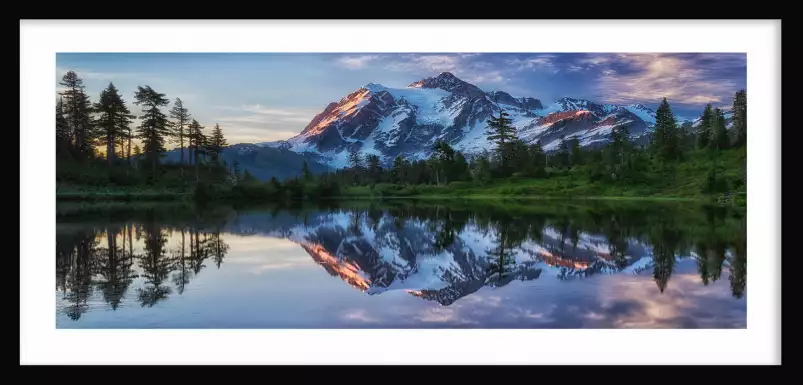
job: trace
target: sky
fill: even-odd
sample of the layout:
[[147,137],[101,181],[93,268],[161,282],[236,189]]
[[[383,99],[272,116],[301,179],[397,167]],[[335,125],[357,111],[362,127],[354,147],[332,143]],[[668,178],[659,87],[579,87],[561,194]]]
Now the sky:
[[101,90],[113,82],[135,114],[139,110],[133,104],[136,87],[147,85],[171,99],[180,98],[193,116],[205,127],[220,125],[230,144],[263,142],[287,139],[297,134],[328,104],[371,82],[390,87],[405,87],[411,83],[446,71],[487,91],[502,90],[516,97],[535,97],[546,105],[561,97],[581,98],[601,103],[623,104],[642,103],[654,109],[663,97],[667,98],[675,114],[688,118],[698,117],[707,102],[717,107],[730,108],[734,92],[746,87],[746,54],[740,53],[58,53],[56,60],[56,91],[60,90],[59,80],[70,69],[81,77],[92,100],[96,101]]

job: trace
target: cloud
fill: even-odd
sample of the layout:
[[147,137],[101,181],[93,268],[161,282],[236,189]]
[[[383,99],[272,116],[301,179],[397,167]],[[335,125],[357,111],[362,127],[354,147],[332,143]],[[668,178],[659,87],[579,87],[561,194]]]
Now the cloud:
[[361,55],[357,56],[346,56],[338,58],[336,61],[337,64],[345,68],[352,69],[360,69],[364,68],[371,62],[379,59],[379,55]]
[[487,84],[503,84],[509,81],[505,70],[494,63],[479,59],[483,56],[479,53],[461,53],[459,54],[410,54],[404,55],[392,61],[384,63],[383,69],[396,72],[408,72],[428,77],[443,72],[450,72],[464,80],[478,85]]
[[430,323],[442,323],[447,322],[456,321],[458,317],[457,316],[458,307],[451,308],[441,307],[434,307],[425,309],[416,315],[415,319],[423,322]]
[[603,65],[609,63],[613,60],[613,56],[609,54],[588,54],[583,56],[577,61],[579,65],[582,64],[593,66]]
[[506,80],[501,71],[489,71],[489,72],[473,74],[466,76],[464,80],[473,83],[504,83]]
[[[274,116],[279,117],[283,120],[292,119],[302,119],[307,122],[311,120],[317,112],[316,110],[308,109],[300,109],[296,108],[286,109],[265,107],[259,104],[255,104],[253,105],[246,105],[234,109],[259,115]],[[223,107],[227,109],[233,109],[230,107]]]
[[85,80],[105,80],[112,81],[127,78],[125,79],[133,78],[151,81],[155,79],[152,74],[131,72],[101,72],[93,71],[77,68],[66,68],[56,67],[56,74],[59,80],[60,80],[62,76],[71,70],[75,72],[81,78]]
[[250,122],[246,122],[234,120],[230,120],[223,118],[218,121],[226,136],[227,140],[230,144],[243,143],[257,143],[288,139],[298,134],[300,130],[295,127],[284,127],[280,125],[258,121]]
[[398,71],[402,72],[417,71],[452,72],[458,70],[460,66],[461,58],[458,56],[433,54],[429,55],[410,54],[402,56],[401,60],[394,61],[386,64],[384,68],[391,71]]
[[379,319],[368,315],[366,309],[354,309],[348,311],[342,315],[341,319],[348,321],[357,321],[365,323],[375,323],[379,322]]
[[281,108],[265,106],[257,104],[237,106],[218,106],[216,109],[230,112],[216,116],[211,121],[218,122],[225,130],[230,143],[261,142],[287,139],[297,134],[309,123],[318,111],[310,109],[294,108]]
[[560,72],[560,68],[557,67],[555,63],[556,55],[552,54],[542,54],[538,55],[520,58],[515,58],[507,61],[507,64],[513,67],[512,71],[522,71],[526,70],[537,71],[546,71],[555,74]]
[[605,66],[617,67],[616,69],[606,68],[601,71],[596,83],[596,92],[612,103],[628,103],[636,101],[656,102],[665,97],[672,103],[689,104],[719,103],[730,104],[730,99],[739,86],[736,80],[744,77],[738,74],[744,70],[744,55],[713,54],[701,55],[666,54],[638,53],[640,54],[616,54],[603,61],[598,55],[588,60],[595,60]]

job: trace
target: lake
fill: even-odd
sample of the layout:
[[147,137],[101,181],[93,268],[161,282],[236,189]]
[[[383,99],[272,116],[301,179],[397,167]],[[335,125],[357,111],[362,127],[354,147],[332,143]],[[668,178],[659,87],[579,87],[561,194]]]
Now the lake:
[[392,200],[298,205],[290,207],[188,207],[178,204],[58,204],[57,229],[55,312],[57,328],[603,328],[746,328],[746,222],[744,209],[675,202],[564,200],[451,200],[447,202]]

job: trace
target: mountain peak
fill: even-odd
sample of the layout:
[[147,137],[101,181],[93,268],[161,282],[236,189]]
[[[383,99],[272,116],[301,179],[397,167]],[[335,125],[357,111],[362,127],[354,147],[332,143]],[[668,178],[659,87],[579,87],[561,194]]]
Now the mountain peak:
[[370,82],[361,88],[363,88],[374,93],[386,90],[386,87],[385,87],[380,84]]
[[596,104],[587,100],[569,97],[564,97],[557,100],[556,103],[561,106],[562,110],[569,110],[592,109],[597,107]]
[[447,89],[455,86],[456,85],[468,85],[470,84],[458,78],[450,72],[442,72],[434,77],[428,77],[413,83],[408,86],[410,88],[438,88]]
[[455,75],[450,72],[443,72],[434,77],[430,77],[420,80],[409,85],[408,88],[438,88],[458,95],[471,97],[474,98],[485,97],[485,93],[474,85],[456,77]]
[[638,109],[647,110],[652,110],[643,104],[639,103],[634,103],[636,104],[631,104],[630,107]]
[[577,98],[569,97],[562,97],[557,100],[559,102],[580,102],[585,101],[587,100]]

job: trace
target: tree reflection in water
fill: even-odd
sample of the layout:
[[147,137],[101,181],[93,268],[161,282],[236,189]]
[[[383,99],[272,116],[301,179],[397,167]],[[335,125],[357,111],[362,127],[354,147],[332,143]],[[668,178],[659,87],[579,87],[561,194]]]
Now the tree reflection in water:
[[[98,292],[97,303],[114,311],[129,302],[151,308],[175,295],[182,295],[195,277],[220,270],[231,247],[224,241],[226,233],[261,232],[276,237],[288,237],[295,232],[306,234],[303,238],[292,238],[332,275],[337,275],[369,294],[376,294],[420,271],[422,261],[448,257],[453,263],[436,271],[446,286],[436,289],[424,287],[408,290],[411,294],[447,306],[485,286],[500,287],[515,281],[537,280],[546,269],[553,269],[560,280],[569,281],[601,274],[650,272],[660,293],[667,291],[679,260],[694,259],[702,286],[718,281],[726,268],[733,298],[744,298],[746,285],[746,225],[744,213],[726,207],[643,204],[624,205],[542,204],[427,204],[406,202],[401,204],[375,203],[364,206],[295,207],[243,212],[223,218],[202,218],[198,212],[173,220],[152,211],[120,221],[77,221],[61,227],[57,233],[56,286],[66,305],[60,310],[76,321],[93,305],[93,293]],[[345,218],[341,223],[330,219],[335,216]],[[136,296],[126,296],[133,285]],[[204,272],[209,262],[212,272]]]

